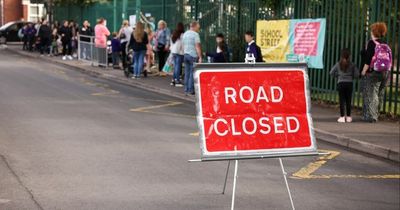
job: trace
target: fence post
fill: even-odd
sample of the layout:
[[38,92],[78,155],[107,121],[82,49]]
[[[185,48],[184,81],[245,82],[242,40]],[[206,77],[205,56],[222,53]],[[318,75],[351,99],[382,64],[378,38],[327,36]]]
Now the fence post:
[[113,0],[113,31],[116,31],[117,21],[117,1],[115,0]]
[[141,0],[136,0],[136,22],[139,22],[140,20],[141,5]]
[[198,0],[195,0],[195,20],[198,21],[198,12],[199,14],[198,5]]
[[127,4],[128,4],[127,0],[123,0],[122,7],[122,18],[124,21],[127,17],[126,18],[127,10]]

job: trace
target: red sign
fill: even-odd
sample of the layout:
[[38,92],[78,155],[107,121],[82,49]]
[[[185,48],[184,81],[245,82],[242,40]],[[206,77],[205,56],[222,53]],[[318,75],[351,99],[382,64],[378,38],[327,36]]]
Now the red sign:
[[274,155],[290,156],[296,153],[315,152],[316,148],[314,141],[312,122],[309,113],[309,97],[307,87],[307,76],[303,68],[295,69],[270,68],[258,69],[248,69],[223,70],[203,68],[199,67],[195,75],[198,100],[198,118],[200,130],[203,156],[222,156],[259,155],[263,156]]

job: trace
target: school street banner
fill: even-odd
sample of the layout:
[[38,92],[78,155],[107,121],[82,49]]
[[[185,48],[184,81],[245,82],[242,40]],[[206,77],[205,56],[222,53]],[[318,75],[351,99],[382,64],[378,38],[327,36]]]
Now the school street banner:
[[303,62],[307,63],[309,68],[314,68],[323,69],[323,54],[325,37],[326,23],[326,19],[322,18],[323,19],[302,19],[280,20],[275,20],[267,21],[263,20],[257,21],[257,33],[256,42],[261,48],[264,59],[267,63],[294,62]]

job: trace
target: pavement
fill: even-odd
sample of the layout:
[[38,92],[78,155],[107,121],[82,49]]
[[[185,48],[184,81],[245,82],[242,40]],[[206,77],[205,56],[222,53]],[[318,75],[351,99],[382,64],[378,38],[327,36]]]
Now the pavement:
[[[318,140],[324,141],[343,146],[347,148],[362,152],[382,158],[388,159],[393,161],[400,162],[400,126],[399,121],[382,121],[378,123],[366,123],[361,121],[361,117],[357,114],[353,115],[354,123],[339,124],[336,121],[339,112],[338,107],[328,107],[319,105],[314,103],[311,110],[315,128],[315,133]],[[176,88],[169,85],[171,78],[170,76],[165,77],[151,76],[145,79],[137,80],[127,79],[123,74],[121,70],[114,70],[110,68],[105,69],[91,66],[90,63],[76,60],[68,61],[64,61],[59,57],[54,57],[40,56],[36,53],[30,53],[21,50],[19,45],[11,45],[7,47],[10,52],[17,53],[21,55],[36,58],[66,66],[90,75],[132,86],[174,97],[195,103],[195,98],[184,95],[182,88]]]
[[[0,210],[41,209],[79,209],[189,210],[221,210],[230,208],[232,191],[233,167],[229,170],[226,194],[221,194],[227,166],[227,161],[200,163],[188,163],[189,159],[200,158],[199,138],[193,135],[196,131],[194,103],[186,100],[128,85],[110,78],[84,74],[73,68],[35,58],[26,57],[0,49]],[[295,157],[283,159],[296,209],[302,210],[337,209],[368,210],[398,210],[400,206],[400,168],[398,163],[352,150],[319,140],[318,144],[320,151],[330,154],[317,157]],[[239,160],[235,210],[291,209],[278,160],[274,159]]]

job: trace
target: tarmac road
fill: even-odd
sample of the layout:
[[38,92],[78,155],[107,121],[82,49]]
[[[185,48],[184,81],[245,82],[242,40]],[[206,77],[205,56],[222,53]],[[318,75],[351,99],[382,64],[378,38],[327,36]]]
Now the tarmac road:
[[[188,159],[199,158],[200,152],[194,115],[194,104],[177,99],[91,77],[66,68],[21,57],[0,49],[0,210],[27,209],[168,209],[174,210],[199,209],[230,209],[233,171],[231,166],[226,195],[221,195],[227,162],[187,163]],[[400,173],[399,164],[368,156],[325,143],[318,143],[320,149],[332,151],[333,156],[315,157],[284,158],[296,209],[312,210],[327,209],[391,209],[398,210],[400,206]],[[239,162],[238,181],[236,197],[236,209],[291,209],[278,160],[263,160],[245,160]]]

